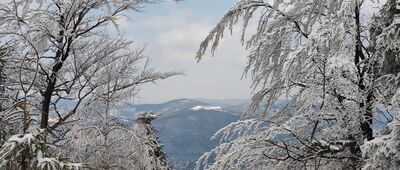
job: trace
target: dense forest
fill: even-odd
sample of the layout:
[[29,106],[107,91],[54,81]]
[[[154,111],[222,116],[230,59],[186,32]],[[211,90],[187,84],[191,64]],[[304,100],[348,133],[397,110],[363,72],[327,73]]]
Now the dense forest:
[[[216,132],[212,138],[219,141],[218,145],[201,156],[195,164],[194,169],[342,169],[384,170],[400,169],[400,0],[377,1],[373,0],[237,0],[199,45],[197,53],[193,50],[193,62],[202,62],[207,52],[215,52],[227,34],[236,34],[234,28],[241,27],[241,42],[248,52],[247,61],[243,75],[252,79],[253,97],[238,119],[230,117],[231,123]],[[167,158],[162,141],[157,137],[157,129],[151,124],[163,114],[151,112],[138,113],[134,119],[124,119],[117,114],[122,104],[129,103],[138,93],[142,85],[156,82],[185,73],[177,71],[162,72],[153,67],[144,53],[146,49],[128,39],[119,30],[119,23],[127,11],[137,12],[146,7],[161,2],[157,0],[12,0],[0,2],[0,169],[46,169],[128,169],[139,170],[178,169]],[[222,107],[210,106],[194,106],[191,111],[207,110],[222,111]],[[372,8],[371,4],[377,5],[380,9]],[[210,74],[205,67],[204,74]]]

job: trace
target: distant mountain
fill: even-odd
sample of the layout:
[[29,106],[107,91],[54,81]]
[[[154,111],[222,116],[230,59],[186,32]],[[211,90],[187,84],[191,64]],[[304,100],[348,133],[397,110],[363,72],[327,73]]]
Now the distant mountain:
[[[182,170],[193,169],[196,161],[202,154],[209,151],[217,146],[219,140],[210,140],[215,132],[229,124],[240,119],[240,115],[246,108],[250,101],[248,100],[223,100],[201,99],[178,99],[159,104],[142,104],[138,105],[130,104],[123,104],[119,107],[120,115],[117,116],[127,120],[135,120],[137,114],[145,112],[154,112],[162,115],[151,124],[158,130],[158,135],[163,145],[169,161],[174,164],[174,169]],[[373,125],[374,130],[385,131],[390,114],[384,111],[378,112],[374,117]],[[288,104],[286,100],[279,100],[273,105],[272,110],[278,110]],[[290,110],[287,114],[289,118],[292,113]]]
[[139,113],[148,112],[154,112],[162,115],[151,124],[158,130],[158,136],[164,147],[164,149],[170,162],[174,164],[175,169],[192,169],[195,161],[204,153],[217,146],[218,140],[212,141],[210,139],[216,131],[232,122],[239,120],[241,118],[237,113],[241,111],[237,109],[236,113],[230,110],[231,109],[229,105],[215,102],[216,103],[209,103],[204,100],[200,101],[191,99],[179,99],[175,100],[172,100],[165,103],[157,104],[143,104],[139,105],[125,104],[122,108],[120,117],[129,120],[134,120],[136,115]]
[[246,109],[247,107],[250,103],[251,102],[250,99],[209,99],[197,98],[199,99],[195,99],[195,100],[203,102],[221,106],[227,111],[239,114],[243,113]]
[[239,105],[248,104],[250,103],[250,99],[207,99],[201,98],[197,98],[193,100],[204,102],[207,103],[215,104],[217,105],[228,106]]

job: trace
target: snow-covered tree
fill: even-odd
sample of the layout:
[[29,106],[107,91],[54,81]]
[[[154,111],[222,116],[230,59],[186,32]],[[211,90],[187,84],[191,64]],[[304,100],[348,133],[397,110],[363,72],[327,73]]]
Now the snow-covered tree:
[[[6,70],[6,60],[9,55],[8,48],[7,48],[3,46],[0,50],[0,111],[1,113],[8,109],[9,109],[10,105],[9,104],[7,95],[6,90],[6,88],[9,82],[7,79]],[[1,114],[0,115],[0,146],[3,144],[12,133],[11,131],[12,129],[11,125],[13,121],[11,121],[12,117],[11,115]]]
[[[385,157],[386,166],[367,166],[372,168],[383,167],[398,168],[397,143],[399,103],[399,62],[399,2],[394,1],[380,2],[363,0],[335,1],[306,0],[302,1],[286,0],[240,0],[227,13],[201,44],[196,58],[200,60],[210,45],[212,53],[217,47],[226,30],[231,31],[236,24],[243,23],[242,43],[249,49],[248,62],[244,72],[253,78],[253,88],[257,91],[254,95],[251,103],[244,115],[258,118],[236,122],[216,133],[227,139],[219,146],[201,157],[197,164],[197,168],[220,169],[251,169],[255,168],[300,169],[318,169],[322,168],[357,169],[367,165],[366,161],[374,160],[378,162],[380,158]],[[384,139],[388,137],[372,128],[374,116],[381,113],[391,115],[390,140],[374,139],[382,134]],[[252,18],[256,18],[256,31],[247,38],[246,32],[248,25],[254,23]],[[374,15],[370,13],[373,9],[370,4],[381,7],[381,11]],[[385,146],[393,154],[383,155]],[[282,104],[278,110],[274,110],[272,105]],[[263,114],[256,114],[256,110],[261,107]],[[381,152],[374,152],[379,147]]]
[[[5,77],[4,73],[4,69],[5,61],[4,59],[5,53],[3,48],[0,48],[0,94],[3,94],[4,92]],[[0,104],[0,111],[1,109],[2,111],[1,107],[2,108]]]
[[[94,119],[89,122],[80,122],[80,126],[74,126],[73,133],[74,140],[70,142],[66,154],[70,156],[78,162],[85,162],[88,167],[95,169],[152,169],[157,170],[170,169],[170,166],[167,164],[165,156],[161,149],[161,146],[155,134],[155,130],[151,127],[150,122],[142,122],[143,119],[154,119],[158,116],[152,113],[140,114],[135,122],[125,120],[109,115],[109,119],[106,123],[106,115],[99,116],[99,119]],[[116,113],[118,109],[113,109],[112,114]]]
[[[77,115],[84,107],[95,101],[99,94],[107,83],[104,78],[110,72],[120,78],[113,85],[113,92],[121,92],[127,95],[134,95],[130,93],[124,93],[128,90],[137,89],[140,84],[167,78],[176,74],[175,72],[159,73],[148,67],[147,63],[141,64],[139,60],[143,58],[141,50],[131,50],[132,43],[114,32],[109,31],[112,26],[118,27],[118,22],[124,11],[140,9],[145,4],[156,2],[152,0],[13,0],[0,3],[0,37],[3,44],[12,47],[12,51],[5,60],[4,71],[9,81],[5,90],[8,106],[0,112],[0,126],[14,127],[15,132],[9,133],[0,150],[0,168],[35,169],[74,169],[82,164],[67,163],[72,160],[64,160],[59,150],[59,146],[71,140],[67,138],[72,127],[71,122],[77,121],[83,113]],[[118,71],[114,67],[120,67]],[[119,76],[123,72],[125,76]]]
[[[97,81],[103,81],[102,85],[97,90],[92,102],[82,110],[80,119],[74,127],[71,136],[72,141],[68,143],[69,147],[65,155],[69,155],[78,162],[84,162],[90,167],[96,169],[169,169],[164,156],[161,151],[157,138],[155,136],[155,130],[151,127],[150,122],[158,116],[154,114],[142,114],[138,116],[137,121],[128,120],[121,118],[121,113],[119,109],[124,106],[120,103],[132,97],[137,93],[139,84],[159,79],[164,76],[168,76],[171,74],[155,73],[149,70],[140,70],[137,66],[137,62],[142,56],[142,51],[138,51],[135,58],[128,55],[117,58],[114,63],[106,70],[102,74]],[[110,72],[111,68],[114,71]]]
[[389,125],[390,129],[383,135],[377,135],[375,139],[364,143],[361,147],[363,156],[366,160],[363,169],[396,169],[400,168],[400,156],[399,151],[400,141],[399,130],[400,125],[399,121],[400,111],[400,73],[400,46],[399,42],[400,32],[400,1],[392,0],[388,0],[378,14],[374,16],[370,31],[372,46],[376,56],[378,68],[376,70],[378,79],[377,84],[379,91],[379,98],[384,99],[380,102],[383,103],[392,114],[390,115],[393,120]]

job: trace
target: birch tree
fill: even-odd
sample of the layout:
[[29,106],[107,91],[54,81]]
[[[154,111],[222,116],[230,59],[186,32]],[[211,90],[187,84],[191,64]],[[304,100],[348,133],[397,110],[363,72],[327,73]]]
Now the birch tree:
[[[251,169],[255,168],[310,169],[332,168],[357,169],[363,167],[366,160],[371,158],[377,161],[380,155],[375,155],[370,149],[372,145],[387,146],[390,142],[375,143],[375,138],[384,134],[374,133],[372,126],[374,115],[383,109],[392,116],[391,135],[397,133],[399,106],[398,100],[399,86],[398,19],[399,9],[394,0],[386,2],[381,11],[372,18],[362,20],[368,16],[365,3],[378,3],[374,1],[326,1],[308,0],[304,1],[260,0],[254,1],[240,0],[224,16],[202,43],[196,56],[199,61],[210,46],[211,52],[215,51],[226,30],[231,31],[236,24],[243,23],[242,43],[249,49],[248,62],[244,72],[253,78],[253,87],[256,91],[244,116],[256,116],[257,118],[233,123],[217,133],[225,139],[221,145],[201,157],[197,163],[197,168],[218,169],[228,169],[237,168]],[[246,39],[246,30],[249,24],[256,22],[257,30]],[[388,167],[397,169],[398,156],[388,160],[392,163]],[[287,101],[277,110],[272,109],[279,99]],[[254,115],[261,106],[264,112],[259,115]],[[232,136],[239,136],[232,141]],[[247,134],[242,132],[247,129]],[[258,18],[255,22],[252,18]]]

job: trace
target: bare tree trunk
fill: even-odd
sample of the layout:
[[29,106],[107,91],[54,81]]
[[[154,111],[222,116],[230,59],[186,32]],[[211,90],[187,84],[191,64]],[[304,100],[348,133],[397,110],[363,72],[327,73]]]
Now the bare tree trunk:
[[363,138],[368,140],[372,140],[373,138],[373,131],[371,127],[372,123],[372,107],[373,97],[374,99],[373,91],[369,90],[366,86],[365,78],[366,70],[365,66],[361,66],[361,62],[367,60],[366,56],[364,54],[363,49],[363,45],[361,39],[361,33],[360,10],[360,6],[363,4],[356,4],[355,13],[355,20],[357,28],[356,39],[356,45],[355,52],[354,63],[357,68],[358,73],[358,79],[359,77],[358,83],[359,91],[364,94],[366,90],[367,92],[368,90],[366,100],[359,103],[360,109],[365,109],[361,111],[362,113],[363,118],[361,123],[360,126],[363,134]]
[[[48,78],[47,80],[47,84],[46,89],[43,95],[44,98],[42,104],[41,123],[39,127],[43,129],[48,128],[49,113],[51,100],[55,87],[57,80],[57,75],[58,73],[61,69],[63,65],[63,62],[68,58],[70,47],[72,40],[68,39],[71,40],[67,43],[61,46],[60,46],[55,55],[55,60],[60,60],[53,66],[51,74]],[[63,39],[64,31],[59,31],[59,36],[62,37],[56,40],[59,45],[63,44]],[[60,15],[60,26],[61,28],[64,23],[64,17]],[[63,49],[60,47],[64,47],[62,46],[67,45],[67,51],[63,53]],[[59,29],[62,30],[62,28]]]
[[61,61],[57,62],[53,67],[52,72],[48,80],[45,93],[43,94],[44,100],[43,98],[42,106],[41,123],[40,128],[44,129],[49,127],[48,126],[49,114],[51,99],[52,98],[55,87],[57,80],[57,76],[58,72],[62,69],[63,63],[68,57],[70,49],[71,42],[72,41],[68,42],[68,47],[65,53],[64,53],[60,50],[57,51],[55,59],[56,58],[57,59],[61,57]]

